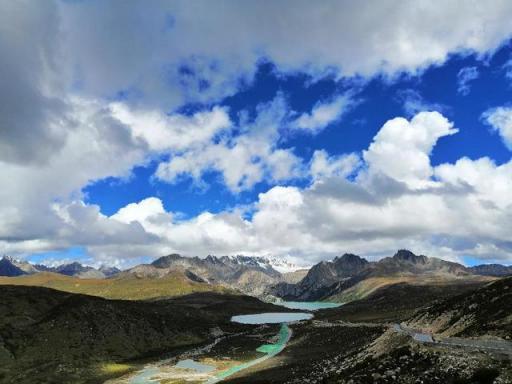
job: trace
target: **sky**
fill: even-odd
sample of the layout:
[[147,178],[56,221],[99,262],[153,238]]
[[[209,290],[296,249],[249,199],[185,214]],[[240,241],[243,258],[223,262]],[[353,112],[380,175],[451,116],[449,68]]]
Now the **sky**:
[[126,267],[174,252],[190,256],[223,255],[274,255],[306,266],[348,252],[375,258],[391,255],[398,249],[471,264],[512,261],[512,2],[502,1],[310,1],[81,1],[22,1],[0,3],[0,253],[36,262],[58,263],[78,260],[87,264]]

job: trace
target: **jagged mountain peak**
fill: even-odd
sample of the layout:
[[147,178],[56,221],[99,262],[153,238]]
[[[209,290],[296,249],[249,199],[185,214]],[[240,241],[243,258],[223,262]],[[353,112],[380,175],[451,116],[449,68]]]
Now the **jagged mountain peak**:
[[393,257],[393,259],[408,262],[415,264],[424,264],[428,261],[428,257],[422,255],[418,256],[414,254],[414,253],[410,251],[405,249],[402,249],[397,251]]
[[10,257],[6,256],[4,256],[0,261],[0,276],[7,276],[11,277],[18,276],[26,274],[26,272],[22,270],[22,269],[15,264],[15,260]]
[[368,262],[366,259],[354,254],[350,253],[346,253],[340,256],[336,256],[333,260],[333,263],[338,264],[338,263],[351,264],[368,264]]
[[158,268],[168,268],[176,261],[184,259],[184,257],[176,253],[174,253],[164,256],[163,256],[153,261],[151,264],[152,265]]

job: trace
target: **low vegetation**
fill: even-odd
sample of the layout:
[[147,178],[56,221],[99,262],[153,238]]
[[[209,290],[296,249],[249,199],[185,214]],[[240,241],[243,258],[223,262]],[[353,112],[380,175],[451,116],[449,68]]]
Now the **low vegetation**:
[[46,288],[5,285],[0,290],[0,383],[7,384],[75,383],[79,384],[102,383],[110,377],[115,377],[137,366],[141,360],[159,358],[163,355],[173,355],[214,340],[215,330],[237,333],[255,328],[230,322],[231,316],[238,314],[276,311],[277,307],[246,296],[214,293],[210,292],[198,293],[176,299],[148,301],[108,300],[102,298],[64,292]]
[[135,276],[126,276],[109,279],[84,279],[62,275],[54,273],[40,273],[15,277],[0,277],[0,285],[12,285],[37,286],[51,288],[67,292],[83,294],[113,299],[138,300],[185,295],[195,292],[205,292],[209,291],[218,292],[229,292],[233,293],[234,291],[219,285],[204,283],[193,281],[186,277],[183,273],[176,271],[169,274],[161,278],[139,278]]

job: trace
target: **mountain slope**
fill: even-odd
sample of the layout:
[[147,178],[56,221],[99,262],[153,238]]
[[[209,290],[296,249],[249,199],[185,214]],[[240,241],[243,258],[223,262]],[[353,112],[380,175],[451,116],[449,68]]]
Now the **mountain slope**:
[[272,287],[266,292],[284,299],[303,300],[316,300],[326,295],[325,290],[333,285],[350,279],[365,272],[371,263],[356,255],[350,254],[344,254],[343,256],[337,257],[332,261],[323,261],[313,266],[302,280],[295,284],[283,282]]
[[231,315],[276,310],[274,306],[246,296],[202,293],[180,298],[176,300],[142,301],[129,301],[107,300],[96,297],[74,294],[38,287],[3,286],[0,290],[0,383],[93,383],[105,382],[107,374],[101,369],[109,364],[156,356],[166,353],[174,354],[178,350],[213,341],[215,329],[221,328],[224,332],[237,332],[250,327],[229,322]]
[[512,266],[506,266],[499,264],[484,264],[475,266],[469,268],[472,273],[480,275],[488,276],[503,277],[512,275]]
[[436,303],[424,309],[419,310],[407,324],[416,328],[428,329],[435,333],[447,336],[469,336],[492,335],[512,339],[512,276],[490,283],[475,291],[450,298]]
[[136,275],[123,275],[109,279],[84,279],[46,272],[16,277],[0,277],[0,285],[18,285],[48,287],[68,292],[85,294],[113,299],[139,300],[183,295],[195,292],[204,292],[208,291],[221,292],[228,292],[229,289],[218,285],[198,282],[179,271],[173,271],[160,278],[141,277]]
[[218,257],[210,255],[203,259],[196,257],[186,257],[176,254],[172,254],[160,258],[149,264],[144,265],[139,265],[127,271],[120,273],[124,276],[131,275],[142,277],[161,278],[173,271],[180,271],[201,281],[207,282],[211,284],[218,284],[231,287],[253,295],[260,295],[268,285],[275,284],[283,279],[282,274],[273,268],[269,262],[262,258],[242,256],[228,256]]
[[460,264],[422,255],[418,256],[407,250],[399,250],[394,256],[384,258],[376,262],[369,262],[359,256],[348,254],[336,258],[331,262],[325,261],[313,266],[302,280],[295,284],[283,283],[277,284],[268,289],[267,293],[289,300],[321,300],[330,298],[343,302],[364,297],[377,289],[387,285],[417,279],[436,281],[464,279],[475,279],[474,274],[471,270]]
[[26,273],[23,269],[14,264],[14,260],[5,256],[0,260],[0,276],[18,276],[26,274]]

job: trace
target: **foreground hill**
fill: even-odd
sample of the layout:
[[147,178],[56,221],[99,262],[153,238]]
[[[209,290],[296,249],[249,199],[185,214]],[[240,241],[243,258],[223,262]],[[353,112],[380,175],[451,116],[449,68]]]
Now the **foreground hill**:
[[251,327],[234,324],[229,321],[231,315],[276,310],[274,306],[246,296],[211,293],[198,293],[175,300],[143,301],[130,301],[108,300],[96,297],[75,294],[38,287],[4,286],[0,289],[0,383],[99,383],[108,377],[112,367],[130,367],[114,365],[118,363],[175,352],[212,341],[220,329],[224,332],[236,332]]
[[[482,352],[474,349],[441,347],[417,342],[414,338],[395,332],[393,324],[406,321],[430,307],[435,307],[441,303],[459,302],[460,310],[471,304],[462,298],[476,297],[486,291],[480,300],[495,301],[503,310],[481,307],[470,309],[475,316],[486,322],[486,327],[478,326],[479,334],[489,337],[497,336],[494,329],[504,329],[502,321],[510,317],[511,297],[507,293],[510,280],[497,281],[492,284],[462,280],[445,281],[443,285],[401,283],[388,285],[378,289],[362,299],[353,301],[340,307],[316,312],[314,320],[293,325],[294,336],[287,348],[277,357],[257,367],[241,372],[227,380],[228,384],[297,384],[310,383],[343,384],[397,383],[402,384],[485,384],[512,383],[512,368],[509,357],[501,353]],[[432,319],[436,319],[437,313],[432,313]],[[448,304],[445,311],[450,312]]]
[[126,275],[108,279],[85,279],[46,272],[15,277],[0,277],[0,285],[17,285],[46,287],[68,292],[86,294],[111,299],[137,300],[185,295],[190,293],[211,291],[216,292],[229,292],[229,289],[216,284],[211,284],[204,282],[200,282],[180,271],[172,271],[159,278],[141,277],[133,275]]
[[437,302],[417,312],[408,323],[415,328],[426,329],[432,332],[446,336],[475,336],[490,335],[508,339],[512,339],[512,277],[508,277],[486,285],[475,291],[458,295],[442,301]]

